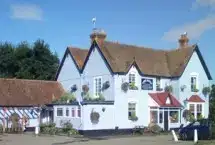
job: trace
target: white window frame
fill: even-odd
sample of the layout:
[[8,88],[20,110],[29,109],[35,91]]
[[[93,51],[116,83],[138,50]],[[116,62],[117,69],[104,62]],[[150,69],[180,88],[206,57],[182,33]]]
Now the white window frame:
[[[81,118],[82,115],[81,111],[81,107],[79,106],[75,108],[78,108],[76,110],[76,115],[77,113],[76,117],[78,118]],[[78,116],[78,110],[80,110],[80,116]]]
[[[101,76],[97,76],[99,77],[94,77],[94,96],[98,97],[99,95],[99,93],[102,93],[102,78]],[[97,83],[96,85],[96,81],[97,79],[101,79],[101,92],[98,92],[97,93],[96,87]]]
[[[135,104],[135,113],[138,118],[139,113],[138,112],[138,101],[134,100],[128,100],[128,109],[127,107],[128,111],[127,109],[127,115],[129,112],[129,103],[131,103]],[[128,119],[129,119],[129,115],[128,114]]]
[[191,87],[192,83],[191,85],[191,80],[192,78],[196,78],[196,89],[199,89],[199,74],[195,72],[192,72],[190,75],[190,88],[191,92],[193,92]]
[[[71,110],[71,115],[72,118],[76,118],[77,114],[76,116],[76,107],[72,107]],[[72,116],[73,115],[72,111],[74,110],[74,116]]]
[[202,112],[201,113],[204,118],[204,103],[201,103],[197,102],[199,103],[195,102],[189,102],[187,106],[188,106],[188,110],[190,110],[190,105],[194,105],[194,118],[197,119],[197,112],[198,114],[197,109],[197,104],[201,104],[202,106]]
[[[67,107],[65,111],[65,116],[68,117],[71,116],[70,115],[70,111],[68,107]],[[68,111],[68,116],[67,115],[67,109]]]
[[[56,108],[56,116],[59,117],[63,117],[64,115],[64,108],[60,107]],[[62,109],[62,115],[59,116],[58,113],[59,108],[61,111]]]

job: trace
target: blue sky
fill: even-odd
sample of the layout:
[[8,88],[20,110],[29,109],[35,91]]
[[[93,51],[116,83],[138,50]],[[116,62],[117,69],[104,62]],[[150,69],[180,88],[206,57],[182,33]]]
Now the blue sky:
[[215,79],[215,67],[214,63],[215,45],[215,0],[149,0],[133,0],[127,2],[123,0],[107,0],[109,1],[97,0],[84,1],[78,0],[63,0],[59,1],[49,0],[0,0],[0,41],[9,41],[15,43],[26,40],[31,43],[40,38],[45,40],[50,46],[53,51],[57,51],[61,59],[66,47],[71,45],[85,48],[89,48],[90,43],[89,36],[93,27],[92,22],[93,17],[97,17],[96,27],[103,28],[107,33],[107,39],[113,41],[118,41],[124,43],[164,49],[172,49],[178,47],[177,40],[181,33],[186,31],[191,40],[191,44],[196,43],[198,44],[212,75]]

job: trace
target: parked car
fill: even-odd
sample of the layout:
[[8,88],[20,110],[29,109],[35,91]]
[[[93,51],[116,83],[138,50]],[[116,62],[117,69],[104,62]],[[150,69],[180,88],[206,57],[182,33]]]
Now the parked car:
[[188,124],[187,126],[183,127],[183,125],[180,127],[179,132],[179,138],[182,140],[193,140],[194,138],[194,130],[196,129],[198,133],[198,139],[201,140],[206,140],[211,138],[211,130],[212,126],[210,121],[207,119],[200,119],[202,120],[195,121]]

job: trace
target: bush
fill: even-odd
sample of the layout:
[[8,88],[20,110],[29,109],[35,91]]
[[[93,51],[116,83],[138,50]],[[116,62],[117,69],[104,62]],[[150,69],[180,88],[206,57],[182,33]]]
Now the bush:
[[3,133],[3,126],[4,125],[0,124],[0,133]]
[[149,131],[153,133],[157,133],[156,134],[161,132],[162,130],[162,129],[159,125],[152,123],[150,124],[149,125]]
[[57,129],[55,123],[51,123],[49,124],[41,124],[40,127],[40,133],[45,134],[55,135],[57,131]]

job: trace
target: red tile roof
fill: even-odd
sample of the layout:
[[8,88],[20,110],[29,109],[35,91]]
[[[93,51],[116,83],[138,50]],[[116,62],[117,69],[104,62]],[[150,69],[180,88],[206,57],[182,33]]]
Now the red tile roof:
[[51,103],[54,98],[56,99],[60,97],[64,92],[64,91],[61,84],[55,81],[50,81],[34,80],[14,79],[6,79],[0,78],[0,105],[5,106],[34,106],[47,104]]
[[[161,92],[163,93],[149,93],[149,94],[154,101],[161,107],[182,107],[182,106],[178,100],[172,95],[171,94],[166,92]],[[166,101],[169,96],[170,102],[170,104],[166,104]]]
[[202,98],[197,95],[192,95],[188,100],[188,102],[205,102]]

